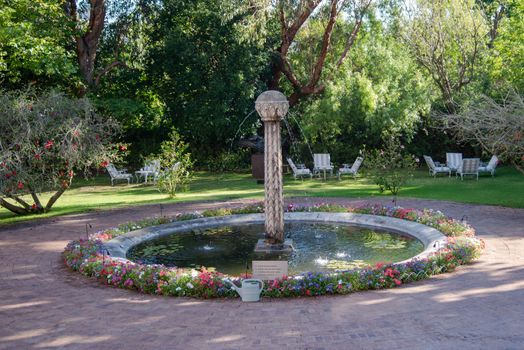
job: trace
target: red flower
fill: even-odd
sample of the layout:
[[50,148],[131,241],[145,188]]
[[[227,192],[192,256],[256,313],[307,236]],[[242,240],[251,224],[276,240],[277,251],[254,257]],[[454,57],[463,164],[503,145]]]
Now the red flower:
[[74,174],[72,170],[70,170],[68,174],[69,174],[69,177],[73,177]]
[[123,145],[121,145],[120,147],[119,145],[119,150],[122,151],[126,151],[127,150],[127,146]]
[[103,167],[107,167],[109,163],[108,161],[104,161],[100,163],[100,166]]
[[308,290],[306,290],[306,295],[311,296],[311,292],[308,288]]
[[41,155],[37,153],[37,154],[34,155],[34,158],[38,160],[42,159],[41,158]]
[[53,140],[49,140],[45,143],[44,147],[45,149],[49,149],[53,146],[54,142]]
[[394,279],[394,283],[398,286],[401,285],[402,282],[400,280],[396,279]]
[[35,207],[37,207],[35,203],[33,203],[31,207],[33,210],[37,208]]
[[19,180],[17,187],[19,189],[23,189],[24,188],[24,184],[20,181]]

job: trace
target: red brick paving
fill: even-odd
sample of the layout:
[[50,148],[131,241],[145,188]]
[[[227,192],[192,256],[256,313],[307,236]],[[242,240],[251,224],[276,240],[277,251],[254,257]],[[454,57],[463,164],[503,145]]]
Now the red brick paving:
[[[91,223],[94,231],[123,222],[159,214],[159,206],[147,206],[63,217],[0,228],[0,349],[282,349],[524,349],[524,210],[421,200],[402,200],[399,204],[405,207],[429,207],[439,209],[456,218],[465,216],[487,243],[487,250],[479,262],[459,269],[456,273],[443,275],[395,289],[357,293],[346,296],[294,299],[265,300],[260,303],[242,303],[238,300],[217,300],[209,301],[141,295],[134,292],[106,287],[63,268],[60,254],[67,242],[85,233],[85,223]],[[225,204],[209,203],[165,205],[164,212],[169,214],[225,205]],[[348,204],[362,201],[334,199],[329,201]],[[226,205],[236,205],[240,202],[228,202]],[[307,199],[293,201],[304,203]]]

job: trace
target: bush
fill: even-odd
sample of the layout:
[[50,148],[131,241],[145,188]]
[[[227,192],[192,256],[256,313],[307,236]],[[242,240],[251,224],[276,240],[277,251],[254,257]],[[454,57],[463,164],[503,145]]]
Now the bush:
[[371,151],[365,156],[366,162],[366,166],[368,174],[379,187],[379,191],[382,193],[387,190],[391,192],[395,197],[398,194],[402,186],[413,176],[413,172],[416,166],[416,160],[414,156],[407,155],[404,151],[404,146],[402,146],[396,137],[387,138],[383,149]]
[[[0,92],[0,205],[17,214],[40,213],[49,211],[56,201],[71,184],[75,173],[82,173],[87,176],[93,168],[103,165],[118,158],[120,152],[126,150],[124,146],[112,143],[112,139],[118,129],[118,125],[112,120],[98,115],[87,98],[79,99],[70,98],[61,93],[52,91],[39,95],[30,92]],[[45,204],[41,203],[38,195],[46,190],[55,192]],[[24,195],[31,195],[31,201],[27,199]]]
[[250,151],[247,149],[239,149],[235,151],[224,151],[215,156],[212,157],[206,161],[206,165],[210,172],[221,173],[229,171],[234,171],[243,170],[248,168]]
[[187,152],[188,146],[182,139],[176,130],[172,130],[169,136],[170,138],[161,144],[161,152],[156,158],[160,160],[160,163],[163,170],[160,171],[156,185],[159,190],[168,193],[171,197],[175,196],[178,189],[187,185],[192,177],[191,169],[193,164],[190,153]]

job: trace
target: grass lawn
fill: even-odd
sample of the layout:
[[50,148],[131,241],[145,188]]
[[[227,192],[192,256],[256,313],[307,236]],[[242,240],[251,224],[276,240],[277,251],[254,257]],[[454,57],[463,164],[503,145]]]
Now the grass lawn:
[[[170,203],[183,201],[222,200],[241,198],[263,198],[263,185],[255,183],[250,174],[213,174],[205,172],[198,172],[195,177],[189,191],[177,194],[176,198],[171,199],[166,195],[158,192],[154,186],[139,184],[119,184],[112,187],[108,176],[101,176],[91,180],[78,180],[57,202],[50,213],[40,215],[16,216],[0,207],[0,225],[43,217],[49,217],[67,214],[135,205],[158,203]],[[524,208],[524,177],[513,168],[501,167],[494,178],[488,175],[481,176],[479,181],[469,178],[463,181],[454,177],[439,177],[433,180],[424,169],[417,171],[415,177],[400,191],[400,197],[405,197],[444,200],[469,203],[499,205],[509,207]],[[322,197],[338,197],[357,198],[387,195],[378,193],[378,187],[364,177],[359,177],[355,180],[345,176],[341,182],[335,179],[326,181],[314,180],[295,181],[291,176],[285,175],[284,196],[289,197],[309,196]]]

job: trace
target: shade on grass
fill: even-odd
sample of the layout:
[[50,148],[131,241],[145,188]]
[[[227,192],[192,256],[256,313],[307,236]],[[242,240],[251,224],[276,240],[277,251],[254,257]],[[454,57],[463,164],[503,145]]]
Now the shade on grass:
[[[206,172],[198,172],[188,191],[179,193],[172,199],[166,195],[157,191],[155,187],[150,185],[136,184],[131,185],[119,184],[111,187],[109,178],[104,175],[88,181],[79,179],[60,199],[49,213],[43,215],[15,216],[0,207],[0,224],[53,216],[134,205],[191,201],[263,198],[263,185],[257,184],[250,174],[214,174]],[[423,170],[417,171],[415,176],[401,191],[399,196],[417,198],[453,201],[469,203],[497,205],[511,207],[524,208],[524,177],[513,168],[505,167],[497,170],[497,174],[493,179],[490,175],[481,176],[479,181],[469,179],[462,181],[454,177],[444,177],[432,178]],[[317,179],[295,180],[287,174],[284,185],[284,197],[335,197],[358,198],[389,195],[379,193],[377,187],[365,177],[359,177],[355,180],[351,178],[343,178],[342,182],[335,179],[324,181]]]

